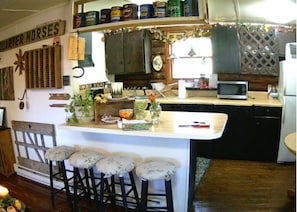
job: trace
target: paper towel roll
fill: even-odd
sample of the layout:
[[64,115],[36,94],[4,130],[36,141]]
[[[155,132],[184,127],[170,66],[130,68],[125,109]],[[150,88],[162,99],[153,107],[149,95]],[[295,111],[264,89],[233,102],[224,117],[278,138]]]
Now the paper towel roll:
[[185,80],[179,80],[178,83],[178,97],[181,98],[186,98],[186,84]]

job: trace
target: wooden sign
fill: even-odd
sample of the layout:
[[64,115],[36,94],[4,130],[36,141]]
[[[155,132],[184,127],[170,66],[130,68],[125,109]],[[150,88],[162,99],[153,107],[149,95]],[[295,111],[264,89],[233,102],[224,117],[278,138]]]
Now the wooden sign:
[[68,52],[67,59],[72,60],[84,60],[85,50],[85,38],[77,37],[73,36],[69,36],[68,39]]
[[59,20],[54,22],[48,23],[41,25],[36,28],[20,34],[16,35],[5,40],[0,41],[0,52],[15,48],[35,42],[62,35],[66,33],[65,32],[66,21]]

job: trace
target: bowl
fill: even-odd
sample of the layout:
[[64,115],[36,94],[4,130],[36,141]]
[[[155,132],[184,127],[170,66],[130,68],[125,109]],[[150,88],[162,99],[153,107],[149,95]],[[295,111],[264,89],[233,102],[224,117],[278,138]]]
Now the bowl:
[[119,111],[119,115],[121,118],[128,119],[132,119],[134,115],[134,110],[132,109],[122,109],[120,110]]

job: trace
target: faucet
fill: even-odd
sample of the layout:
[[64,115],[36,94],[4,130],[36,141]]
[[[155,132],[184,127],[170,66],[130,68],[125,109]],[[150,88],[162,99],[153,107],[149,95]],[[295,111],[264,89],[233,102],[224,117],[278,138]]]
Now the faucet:
[[142,89],[145,97],[146,95],[147,97],[146,91],[147,87],[145,86],[142,87]]

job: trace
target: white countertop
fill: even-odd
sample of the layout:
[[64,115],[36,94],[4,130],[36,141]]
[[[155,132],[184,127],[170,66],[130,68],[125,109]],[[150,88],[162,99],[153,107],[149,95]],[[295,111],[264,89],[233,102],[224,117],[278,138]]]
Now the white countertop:
[[[226,114],[220,113],[211,113],[189,112],[174,112],[162,111],[161,115],[161,119],[160,123],[154,125],[148,130],[138,130],[128,131],[117,128],[117,124],[103,124],[105,123],[95,124],[94,122],[88,123],[83,123],[74,125],[70,125],[66,124],[60,125],[60,129],[66,129],[84,132],[99,133],[112,134],[117,135],[140,136],[150,137],[173,138],[189,139],[204,140],[208,140],[215,139],[221,137],[225,127],[228,118]],[[210,125],[208,128],[180,127],[178,125],[185,124],[191,124],[195,121],[204,122]]]

